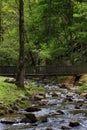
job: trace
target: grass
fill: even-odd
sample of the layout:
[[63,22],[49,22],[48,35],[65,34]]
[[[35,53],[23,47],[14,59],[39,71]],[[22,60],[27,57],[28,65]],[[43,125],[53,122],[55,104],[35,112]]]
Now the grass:
[[0,101],[3,101],[4,105],[7,106],[12,103],[14,103],[17,99],[19,95],[25,95],[25,91],[20,89],[20,91],[15,84],[6,83],[2,81],[0,83]]
[[[9,107],[11,104],[17,104],[18,103],[17,100],[19,100],[19,97],[24,96],[27,94],[27,95],[32,94],[36,92],[40,92],[39,91],[41,92],[45,90],[41,87],[39,87],[34,83],[29,84],[25,85],[25,89],[18,88],[15,84],[13,84],[5,82],[3,81],[7,78],[6,77],[0,76],[0,102],[3,102],[3,106]],[[22,107],[24,106],[28,103],[30,102],[26,100],[25,100],[20,102],[22,103],[18,105]]]
[[81,86],[80,88],[80,92],[81,91],[87,90],[87,86]]
[[31,94],[40,92],[44,92],[44,88],[40,86],[37,86],[33,81],[31,84],[25,85],[25,87],[28,93]]
[[9,77],[1,76],[0,77],[0,82],[5,80],[5,79]]

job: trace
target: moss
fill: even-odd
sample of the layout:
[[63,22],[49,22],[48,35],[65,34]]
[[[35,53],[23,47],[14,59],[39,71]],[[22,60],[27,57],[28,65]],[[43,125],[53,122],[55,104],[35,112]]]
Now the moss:
[[87,86],[82,86],[79,88],[80,90],[81,91],[87,90]]

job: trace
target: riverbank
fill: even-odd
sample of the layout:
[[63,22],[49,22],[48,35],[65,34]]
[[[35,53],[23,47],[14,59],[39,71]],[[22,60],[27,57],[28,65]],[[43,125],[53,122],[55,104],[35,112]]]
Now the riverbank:
[[37,86],[34,82],[27,84],[29,83],[25,83],[25,88],[23,89],[19,88],[13,83],[8,83],[6,80],[10,79],[8,77],[4,77],[0,76],[0,115],[2,115],[10,113],[15,113],[13,112],[20,110],[18,109],[23,109],[30,105],[30,101],[29,100],[30,96],[35,95],[33,94],[43,92],[44,94],[44,90],[41,86]]
[[[77,77],[72,77],[68,76],[70,77],[57,77],[59,78],[53,77],[41,79],[39,78],[34,78],[25,80],[25,89],[18,88],[14,83],[14,79],[6,77],[0,77],[0,127],[2,130],[8,127],[8,130],[15,129],[22,129],[24,130],[26,127],[26,130],[37,130],[38,128],[41,130],[46,130],[50,129],[53,130],[66,129],[77,130],[81,129],[82,130],[86,130],[87,128],[87,124],[84,129],[85,122],[87,122],[87,91],[85,91],[86,87],[85,88],[87,81],[87,76],[82,76],[77,80],[73,80]],[[58,78],[62,79],[62,82],[59,82]]]
[[[57,77],[59,78],[54,77],[50,79],[51,78],[45,79],[43,79],[43,82],[39,81],[36,85],[35,79],[31,81],[31,80],[27,79],[29,80],[25,81],[25,88],[23,89],[17,87],[14,83],[14,79],[6,77],[4,77],[0,76],[0,115],[2,115],[10,113],[14,113],[15,111],[19,111],[20,109],[24,109],[28,106],[31,106],[31,100],[33,100],[35,98],[39,100],[39,99],[43,99],[42,95],[45,95],[42,93],[45,93],[44,87],[42,87],[44,82],[44,85],[59,85],[60,82],[61,88],[62,86],[65,90],[65,87],[69,87],[69,89],[72,89],[70,88],[71,86],[74,90],[75,89],[77,88],[73,85],[76,84],[80,85],[81,86],[77,86],[78,91],[81,90],[81,91],[86,90],[87,90],[87,75],[83,75],[85,76],[81,76],[75,84],[75,77],[71,76],[67,77]],[[9,81],[10,79],[10,83],[8,83]],[[38,80],[37,78],[36,80]]]

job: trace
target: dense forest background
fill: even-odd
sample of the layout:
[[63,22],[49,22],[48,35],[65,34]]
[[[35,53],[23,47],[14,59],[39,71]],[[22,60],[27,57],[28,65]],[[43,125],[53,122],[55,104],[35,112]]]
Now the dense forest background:
[[[87,62],[87,1],[85,0],[24,0],[24,26],[25,30],[24,34],[25,38],[25,62],[26,66],[32,65],[34,66],[38,65],[61,64],[71,65],[72,64],[80,64],[84,62]],[[18,61],[19,49],[19,19],[19,4],[18,0],[2,0],[0,3],[0,66],[6,66],[11,65],[9,66],[17,65]]]

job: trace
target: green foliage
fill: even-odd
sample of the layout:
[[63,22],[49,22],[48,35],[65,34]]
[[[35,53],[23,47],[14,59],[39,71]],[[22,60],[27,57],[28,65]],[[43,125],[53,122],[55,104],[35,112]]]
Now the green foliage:
[[[69,1],[65,0],[59,1],[61,0],[51,0],[47,1],[41,0],[35,0],[29,1],[25,0],[24,3],[24,7],[25,31],[25,60],[27,65],[33,65],[31,64],[40,65],[44,65],[48,59],[49,63],[58,62],[60,58],[62,63],[63,60],[65,60],[64,62],[70,61],[71,65],[73,63],[77,64],[81,62],[87,61],[87,42],[86,44],[87,38],[87,2],[84,0],[85,1],[75,0],[71,0]],[[18,24],[18,14],[19,16],[18,9],[18,2],[14,0],[10,1],[3,0],[2,3],[1,14],[1,18],[2,22],[0,26],[2,27],[2,35],[3,39],[1,43],[0,50],[0,65],[15,65],[17,64],[18,54],[18,43],[19,39]]]
[[87,90],[87,86],[81,86],[80,88],[80,92],[81,91]]
[[43,92],[44,94],[44,88],[40,86],[37,86],[35,82],[33,82],[29,84],[25,84],[25,87],[28,93],[33,95],[34,94],[39,92]]
[[[5,77],[0,76],[0,101],[2,101],[4,106],[9,107],[9,106],[14,104],[14,103],[18,101],[16,100],[20,100],[20,101],[18,105],[21,107],[23,107],[27,104],[28,105],[30,103],[27,99],[23,101],[21,101],[21,97],[24,97],[27,93],[27,95],[32,94],[36,92],[36,93],[40,92],[44,92],[44,89],[40,86],[39,88],[34,82],[30,84],[25,84],[25,89],[20,89],[14,84],[3,82],[5,81],[3,80],[7,78]],[[1,112],[0,115],[2,112],[1,110]]]

